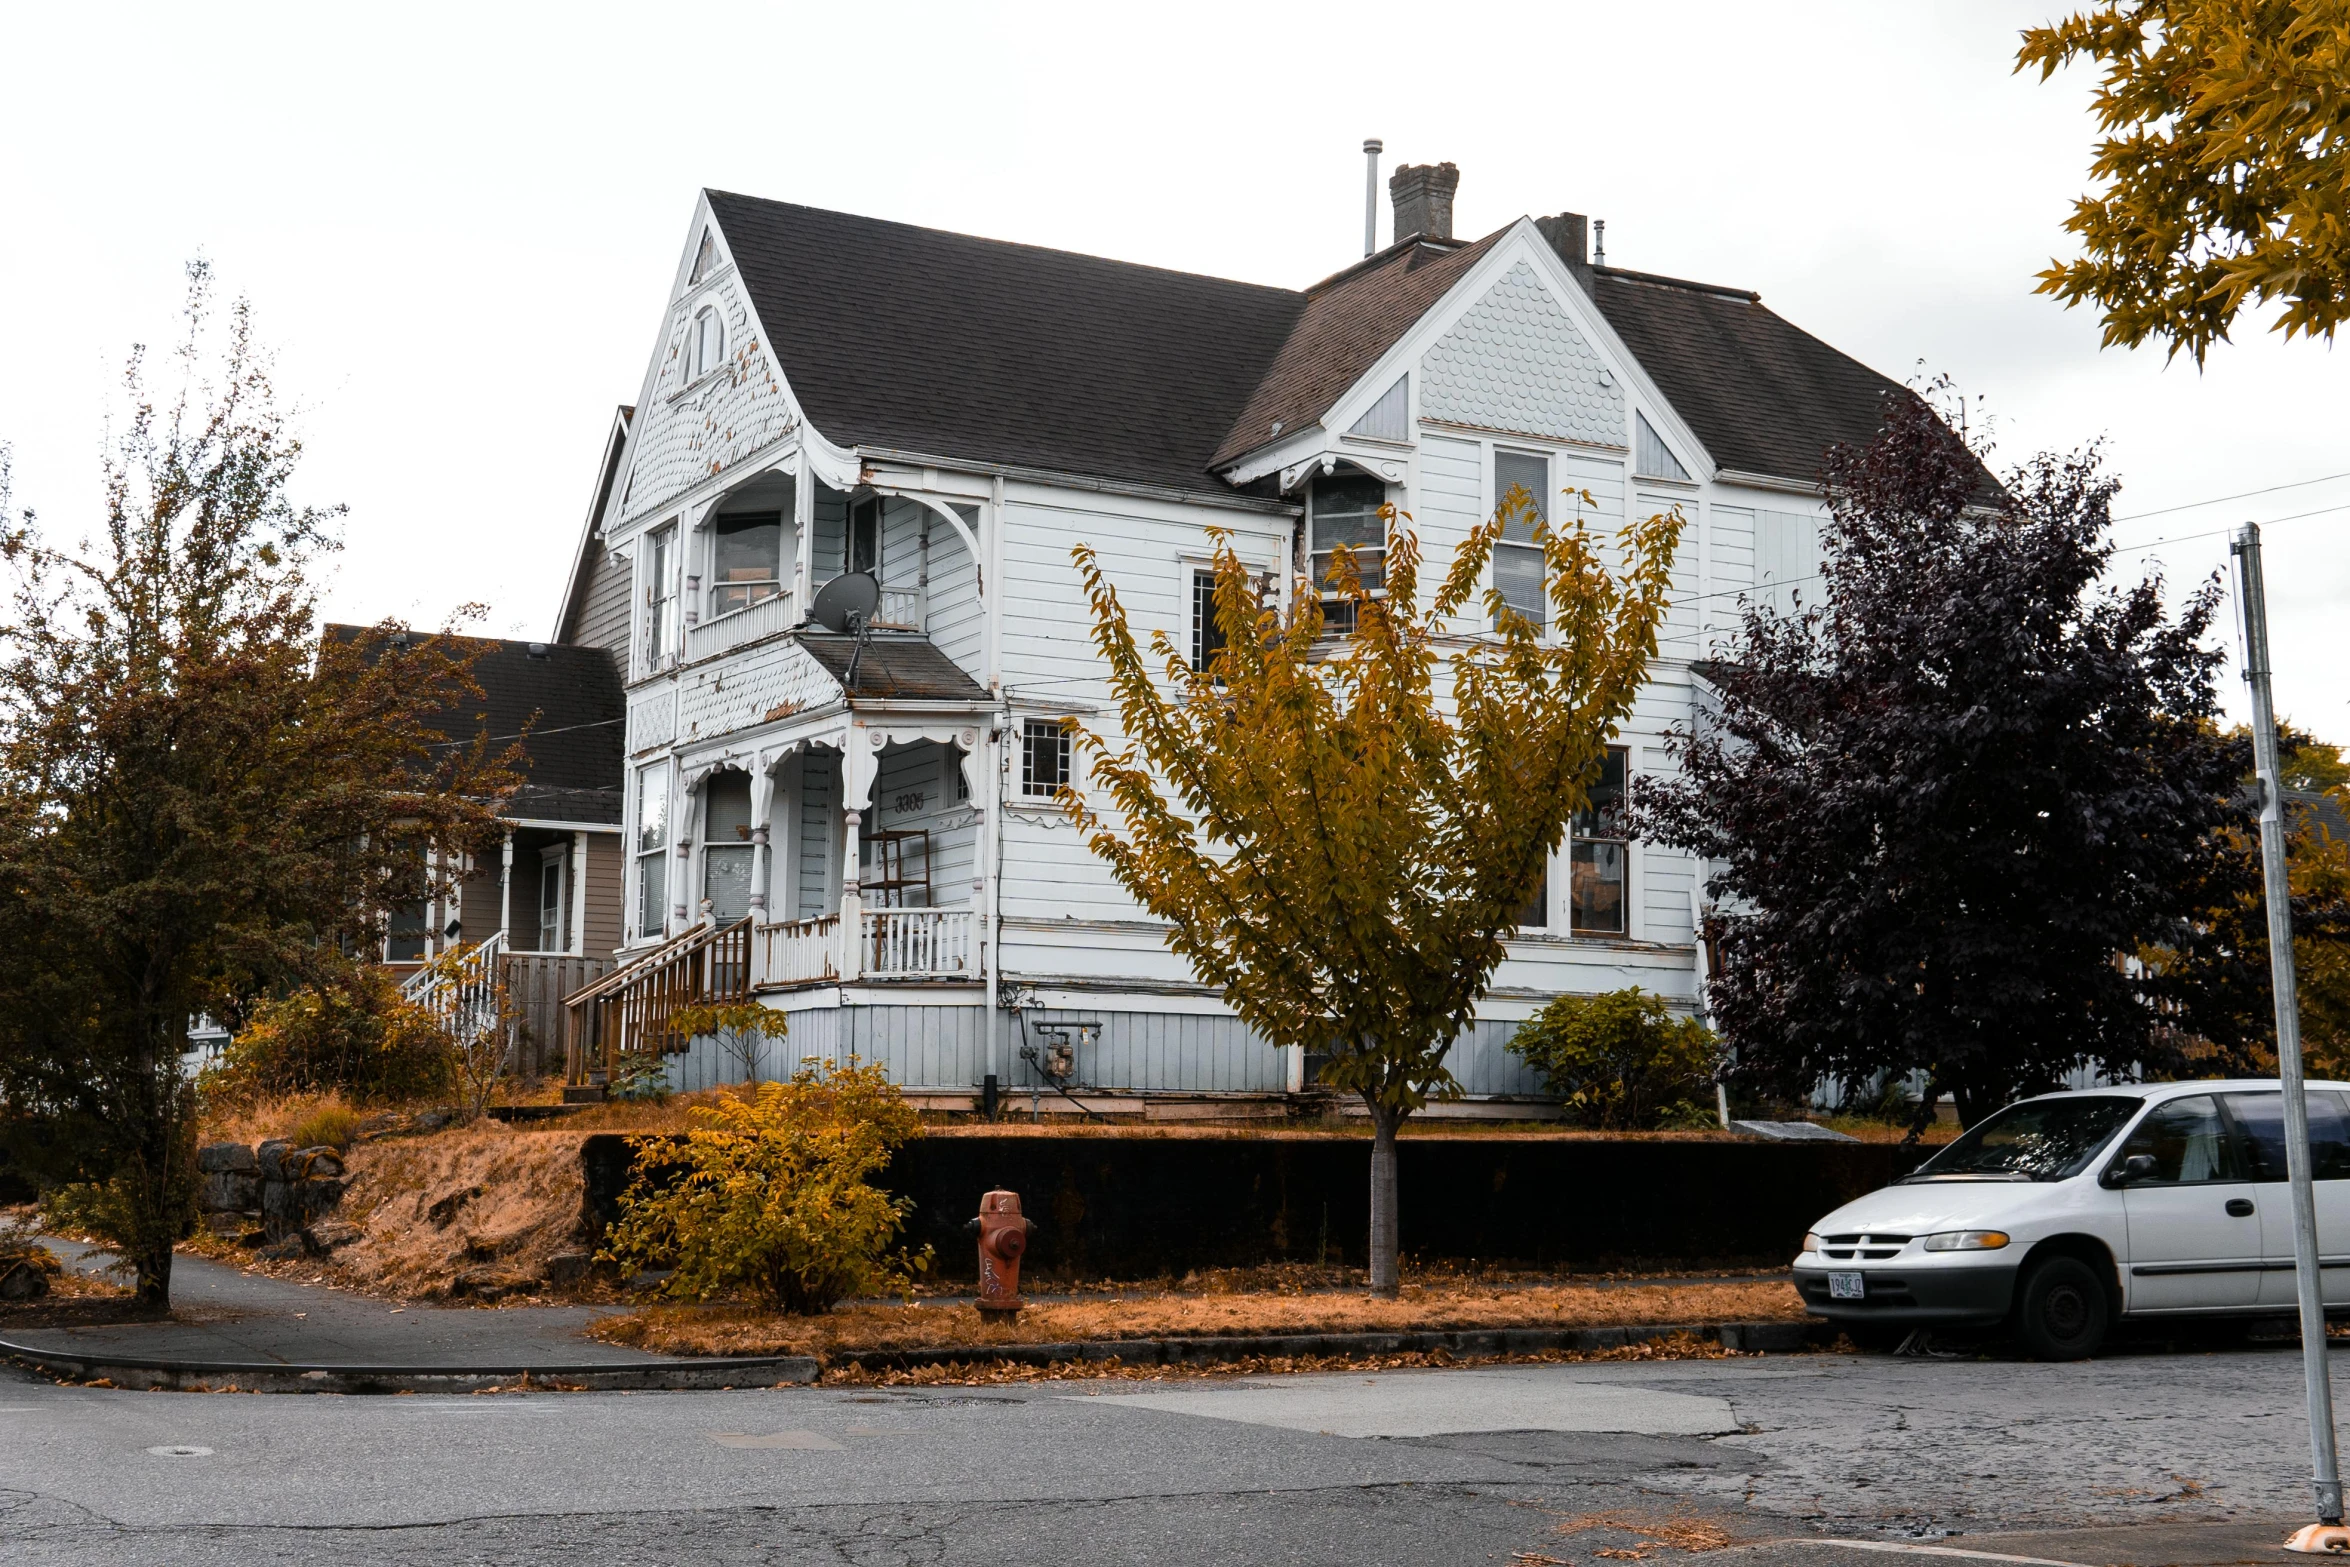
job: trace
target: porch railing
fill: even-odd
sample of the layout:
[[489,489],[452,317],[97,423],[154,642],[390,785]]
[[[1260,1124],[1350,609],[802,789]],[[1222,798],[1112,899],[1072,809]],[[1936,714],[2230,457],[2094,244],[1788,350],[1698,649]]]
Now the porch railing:
[[566,997],[566,1074],[573,1083],[591,1082],[590,1072],[601,1071],[608,1082],[622,1054],[683,1051],[689,1041],[673,1029],[672,1020],[685,1008],[705,1004],[729,1004],[749,998],[751,977],[751,922],[746,918],[725,926],[703,926],[690,931]]
[[966,907],[864,909],[857,917],[855,941],[843,951],[841,918],[835,915],[765,924],[756,928],[754,985],[771,989],[859,980],[977,980],[980,975],[977,911]]
[[922,588],[883,585],[880,589],[880,601],[874,615],[874,625],[923,633],[926,629],[925,614],[925,594]]
[[445,1031],[462,1040],[501,1026],[500,986],[502,961],[506,954],[507,935],[502,930],[479,943],[442,956],[409,975],[399,986],[402,997],[430,1013]]
[[774,922],[758,927],[756,981],[761,987],[776,988],[833,981],[838,978],[838,916]]
[[976,912],[968,907],[866,909],[860,918],[865,931],[858,963],[866,978],[910,978],[977,979]]
[[684,658],[690,662],[781,632],[794,624],[793,593],[788,589],[740,610],[734,610],[686,628]]

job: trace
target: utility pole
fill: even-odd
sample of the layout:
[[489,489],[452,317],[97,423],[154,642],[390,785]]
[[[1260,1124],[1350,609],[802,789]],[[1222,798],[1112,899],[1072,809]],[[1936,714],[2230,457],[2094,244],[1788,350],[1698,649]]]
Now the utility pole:
[[[2259,528],[2246,522],[2231,545],[2241,620],[2244,676],[2251,698],[2256,765],[2261,796],[2260,829],[2279,1067],[2295,1240],[2295,1265],[2308,1420],[2313,1462],[2313,1495],[2321,1529],[2341,1533],[2343,1500],[2337,1457],[2300,1038],[2278,743],[2273,703]],[[2287,1548],[2323,1551],[2334,1542],[2317,1539],[2318,1530],[2304,1529]]]

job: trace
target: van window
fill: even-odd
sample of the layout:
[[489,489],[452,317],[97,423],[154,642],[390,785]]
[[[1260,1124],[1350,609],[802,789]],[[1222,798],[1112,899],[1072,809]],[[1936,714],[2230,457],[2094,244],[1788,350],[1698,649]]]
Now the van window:
[[1918,1168],[1908,1180],[1948,1177],[2002,1177],[2046,1181],[2064,1180],[2080,1172],[2141,1105],[2137,1098],[2097,1096],[2029,1101],[2009,1106],[1972,1128]]
[[[2228,1107],[2245,1137],[2254,1181],[2281,1182],[2288,1178],[2282,1092],[2227,1094]],[[2350,1119],[2337,1092],[2313,1089],[2306,1094],[2314,1180],[2350,1179]]]
[[2155,1108],[2132,1133],[2119,1154],[2122,1159],[2144,1154],[2154,1159],[2154,1173],[2140,1183],[2187,1184],[2244,1181],[2247,1177],[2235,1138],[2231,1135],[2214,1096],[2199,1095],[2170,1101]]

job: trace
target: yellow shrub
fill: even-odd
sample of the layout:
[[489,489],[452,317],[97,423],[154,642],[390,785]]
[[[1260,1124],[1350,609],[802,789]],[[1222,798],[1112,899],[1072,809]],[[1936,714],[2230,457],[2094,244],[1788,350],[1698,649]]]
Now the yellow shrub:
[[912,1204],[870,1185],[897,1147],[920,1135],[919,1119],[879,1068],[850,1058],[845,1066],[808,1059],[789,1082],[771,1082],[690,1110],[696,1126],[681,1140],[638,1138],[639,1168],[602,1256],[627,1268],[674,1267],[667,1293],[692,1300],[742,1288],[791,1313],[821,1313],[846,1296],[906,1289],[931,1256],[892,1249]]
[[205,1093],[223,1102],[239,1102],[267,1096],[339,1089],[360,1102],[395,1102],[441,1095],[451,1090],[449,1037],[428,1012],[401,997],[389,971],[374,964],[347,964],[329,971],[317,983],[255,1007],[248,1023],[204,1078]]

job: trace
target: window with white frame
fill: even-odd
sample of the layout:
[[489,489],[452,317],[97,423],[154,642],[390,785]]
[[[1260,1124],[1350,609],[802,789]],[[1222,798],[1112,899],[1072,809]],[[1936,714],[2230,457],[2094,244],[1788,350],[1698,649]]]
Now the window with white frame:
[[643,668],[648,672],[660,669],[673,653],[678,619],[678,528],[674,520],[649,532],[641,558],[644,589]]
[[538,886],[537,952],[558,952],[564,950],[564,920],[567,847],[559,846],[542,850]]
[[718,515],[712,525],[712,580],[709,614],[714,618],[777,596],[782,592],[782,561],[783,524],[780,510]]
[[712,916],[719,925],[731,924],[749,915],[755,866],[750,775],[735,769],[715,773],[706,781],[703,895],[710,903]]
[[1227,639],[1223,626],[1218,622],[1215,598],[1216,580],[1214,570],[1202,568],[1191,571],[1191,665],[1194,670],[1205,672],[1215,655],[1226,646]]
[[1362,587],[1376,597],[1384,592],[1385,485],[1375,477],[1358,473],[1325,475],[1314,481],[1309,495],[1311,575],[1323,601],[1326,635],[1350,635],[1354,628],[1355,604],[1329,580],[1341,547],[1349,550]]
[[1570,848],[1570,929],[1576,935],[1624,935],[1627,931],[1629,844],[1622,818],[1626,786],[1627,748],[1609,746],[1599,775],[1588,791],[1589,805],[1573,818]]
[[877,497],[869,497],[856,503],[851,510],[847,535],[845,571],[879,574],[881,563],[882,501]]
[[959,803],[966,803],[972,798],[968,771],[965,765],[966,753],[959,748],[951,747],[946,750],[946,767],[952,779],[954,798]]
[[1049,798],[1070,781],[1072,758],[1071,737],[1060,719],[1029,718],[1024,721],[1022,755],[1022,794],[1029,797]]
[[688,380],[698,380],[721,364],[723,355],[724,333],[720,318],[715,308],[706,307],[695,315],[690,334],[691,351]]
[[1548,521],[1549,461],[1546,456],[1510,451],[1494,452],[1494,493],[1497,512],[1504,516],[1502,533],[1494,548],[1492,564],[1493,581],[1505,604],[1539,630],[1546,625],[1545,559],[1533,525]]
[[666,760],[639,768],[636,778],[636,811],[634,929],[640,939],[655,939],[664,931],[668,910],[667,870],[670,853],[669,812],[669,770]]

